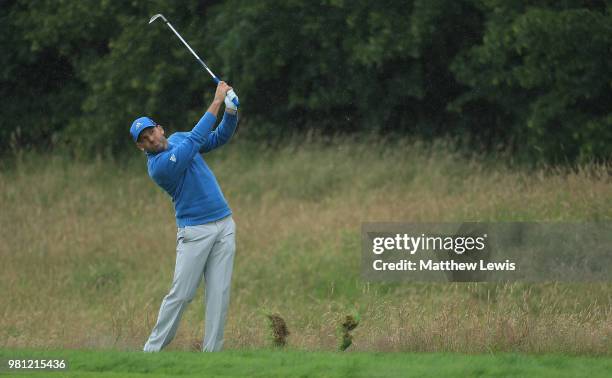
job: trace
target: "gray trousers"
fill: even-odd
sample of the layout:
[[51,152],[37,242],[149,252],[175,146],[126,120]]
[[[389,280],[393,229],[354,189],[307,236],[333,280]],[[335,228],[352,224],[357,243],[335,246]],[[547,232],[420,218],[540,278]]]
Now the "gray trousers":
[[205,331],[202,347],[203,351],[218,351],[222,349],[224,340],[223,336],[230,295],[231,279],[235,249],[235,221],[229,216],[220,220],[202,225],[179,228],[177,232],[177,250],[176,263],[172,285],[170,290],[163,300],[159,312],[157,322],[150,336],[143,349],[146,353],[159,351],[173,340],[176,334],[182,313],[194,297],[203,275],[205,282]]

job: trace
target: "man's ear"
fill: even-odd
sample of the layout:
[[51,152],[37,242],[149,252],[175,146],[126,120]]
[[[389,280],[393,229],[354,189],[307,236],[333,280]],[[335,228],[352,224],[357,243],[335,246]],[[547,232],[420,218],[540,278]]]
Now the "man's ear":
[[144,152],[144,148],[141,143],[137,142],[136,145],[136,147],[140,150]]
[[161,130],[161,134],[164,135],[165,135],[165,133],[164,129],[161,125],[157,125],[157,128],[158,126]]

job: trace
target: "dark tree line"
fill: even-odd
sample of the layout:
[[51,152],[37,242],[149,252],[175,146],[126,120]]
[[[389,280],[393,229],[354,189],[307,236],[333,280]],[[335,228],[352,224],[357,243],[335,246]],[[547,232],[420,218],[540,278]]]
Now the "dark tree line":
[[63,148],[76,153],[122,153],[131,143],[127,130],[133,118],[146,113],[171,129],[188,129],[200,116],[211,96],[214,84],[180,42],[162,23],[147,25],[150,15],[163,13],[218,74],[232,84],[241,98],[244,132],[259,140],[278,140],[287,135],[312,129],[325,133],[356,132],[415,135],[427,139],[448,135],[469,139],[473,145],[487,149],[503,148],[538,161],[577,161],[612,157],[612,17],[608,1],[438,0],[387,1],[345,0],[189,1],[3,1],[0,9],[1,87],[0,147],[3,152],[24,148]]

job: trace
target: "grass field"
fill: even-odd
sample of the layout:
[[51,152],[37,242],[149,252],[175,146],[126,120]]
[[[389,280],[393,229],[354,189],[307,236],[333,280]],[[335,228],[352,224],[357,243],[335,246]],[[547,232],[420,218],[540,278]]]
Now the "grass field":
[[[498,352],[609,356],[612,349],[612,285],[607,283],[575,284],[546,283],[542,284],[370,284],[360,279],[360,228],[363,221],[553,221],[612,220],[612,183],[609,166],[587,165],[570,170],[509,168],[504,158],[464,157],[442,142],[429,147],[412,141],[363,142],[332,140],[325,143],[293,143],[277,151],[238,140],[207,157],[235,214],[238,245],[226,339],[227,357],[214,357],[220,366],[234,366],[222,359],[251,359],[283,369],[282,363],[266,359],[266,353],[242,352],[245,348],[264,348],[270,345],[265,313],[276,312],[284,316],[290,329],[289,346],[297,350],[334,351],[337,344],[336,329],[345,314],[359,312],[362,324],[355,330],[352,352],[436,352],[487,353]],[[155,321],[161,300],[170,287],[174,266],[176,229],[171,199],[151,182],[146,173],[145,159],[134,149],[133,158],[112,162],[101,160],[81,162],[62,157],[25,155],[4,161],[0,174],[0,288],[0,348],[64,348],[140,350]],[[525,368],[559,370],[561,357],[477,356],[466,359],[441,354],[379,355],[365,363],[367,353],[342,357],[330,373],[373,368],[386,361],[399,370],[433,364],[445,355],[450,369],[496,369],[499,363],[518,368],[513,359],[525,361]],[[202,288],[184,315],[175,341],[167,347],[171,351],[193,351],[203,334]],[[566,373],[584,366],[609,366],[609,360],[568,359]],[[148,356],[136,357],[134,375],[146,368]],[[338,354],[307,354],[334,361]],[[97,366],[75,351],[87,369]],[[178,355],[169,353],[163,357],[175,364]],[[198,356],[189,354],[184,358],[198,365]],[[284,355],[289,361],[302,355],[297,352]],[[472,358],[482,362],[471,367]]]
[[[612,359],[600,357],[572,357],[557,355],[522,355],[518,354],[470,355],[443,353],[373,353],[359,352],[346,354],[330,352],[273,351],[268,350],[250,351],[233,351],[217,354],[170,352],[147,354],[136,352],[100,351],[4,351],[0,350],[0,359],[17,358],[64,359],[69,367],[65,371],[45,372],[44,376],[83,377],[145,377],[187,376],[202,377],[235,376],[243,377],[248,376],[273,377],[280,376],[325,377],[472,377],[480,376],[497,377],[607,377],[612,369]],[[41,371],[19,372],[18,377],[41,376]]]

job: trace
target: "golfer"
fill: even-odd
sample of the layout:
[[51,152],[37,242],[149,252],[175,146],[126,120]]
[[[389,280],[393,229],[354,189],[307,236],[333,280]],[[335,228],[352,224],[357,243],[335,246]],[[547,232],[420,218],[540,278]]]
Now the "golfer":
[[[228,205],[214,175],[200,154],[208,152],[228,142],[237,127],[237,108],[225,95],[232,88],[224,82],[219,82],[212,103],[204,115],[190,132],[176,132],[166,139],[163,128],[148,117],[142,117],[135,120],[131,126],[130,133],[138,148],[146,153],[149,177],[172,197],[176,213],[177,231],[176,264],[171,288],[161,304],[156,324],[143,349],[146,353],[159,351],[172,341],[176,333],[182,314],[194,296],[203,275],[206,289],[205,331],[202,346],[203,351],[220,351],[224,342],[224,329],[230,296],[231,279],[235,249],[235,225]],[[212,131],[219,109],[225,100],[225,111],[222,121],[216,129]]]

